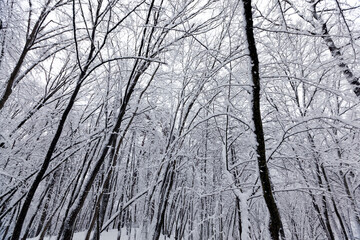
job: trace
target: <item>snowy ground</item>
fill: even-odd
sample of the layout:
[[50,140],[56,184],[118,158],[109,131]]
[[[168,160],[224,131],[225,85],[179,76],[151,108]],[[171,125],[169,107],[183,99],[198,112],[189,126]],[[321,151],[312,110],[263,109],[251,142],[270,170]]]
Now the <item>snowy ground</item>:
[[[121,239],[124,240],[131,240],[140,239],[140,235],[141,236],[139,231],[134,231],[134,229],[131,233],[131,235],[127,235],[127,233],[126,229],[123,229],[121,232]],[[107,232],[105,232],[101,233],[100,239],[103,240],[116,240],[117,238],[117,230],[114,229]],[[73,240],[84,240],[86,236],[86,231],[82,232],[79,232],[74,234]],[[52,236],[50,237],[45,237],[44,240],[56,240],[56,236]],[[174,238],[169,238],[161,235],[160,240],[171,240]],[[38,240],[39,238],[40,237],[37,237],[33,238],[29,238],[26,240]]]
[[[107,232],[103,232],[101,235],[101,239],[106,240],[116,240],[117,236],[117,230],[111,230]],[[84,240],[86,236],[86,231],[82,232],[79,232],[74,234],[73,240]],[[51,236],[53,237],[45,237],[44,240],[56,240],[56,236]],[[123,231],[121,238],[123,239],[127,239],[125,238],[129,236],[126,235],[126,231]],[[38,240],[38,237],[34,237],[36,238],[30,238],[26,240]]]

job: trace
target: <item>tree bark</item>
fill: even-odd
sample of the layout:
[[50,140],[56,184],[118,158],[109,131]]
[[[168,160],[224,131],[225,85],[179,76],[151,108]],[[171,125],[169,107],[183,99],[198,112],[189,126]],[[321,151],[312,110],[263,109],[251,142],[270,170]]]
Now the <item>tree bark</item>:
[[341,70],[349,84],[353,87],[353,90],[357,97],[360,97],[360,81],[359,77],[356,76],[346,63],[344,59],[343,55],[340,50],[336,45],[333,39],[329,33],[329,31],[326,22],[324,22],[320,15],[317,13],[316,8],[316,3],[313,3],[313,12],[312,12],[314,19],[320,23],[322,31],[322,35],[321,36],[322,38],[325,42],[332,56],[336,61],[337,59],[338,66]]
[[[57,130],[53,138],[46,155],[42,165],[31,186],[27,194],[16,223],[11,240],[18,240],[20,236],[23,224],[32,200],[37,189],[50,163],[50,161],[55,150],[57,144],[59,140],[64,126],[68,115],[73,106],[75,102],[76,97],[80,89],[81,85],[82,84],[78,83],[65,110],[58,125]],[[80,75],[80,79],[86,74],[84,73]]]
[[253,84],[252,97],[252,117],[254,125],[254,131],[256,138],[257,147],[256,148],[259,173],[261,184],[266,205],[269,211],[270,216],[269,229],[272,240],[285,239],[285,236],[279,211],[273,194],[270,176],[267,164],[266,153],[260,106],[260,86],[259,63],[256,45],[253,30],[253,22],[251,0],[243,0],[245,20],[245,28],[251,65],[251,75]]
[[0,110],[3,108],[6,102],[10,96],[12,92],[12,88],[15,81],[19,73],[27,55],[34,43],[36,39],[42,25],[46,17],[47,17],[51,10],[47,9],[50,3],[50,0],[48,0],[45,4],[40,15],[35,24],[30,34],[27,38],[25,44],[18,60],[8,79],[6,83],[5,89],[0,99]]

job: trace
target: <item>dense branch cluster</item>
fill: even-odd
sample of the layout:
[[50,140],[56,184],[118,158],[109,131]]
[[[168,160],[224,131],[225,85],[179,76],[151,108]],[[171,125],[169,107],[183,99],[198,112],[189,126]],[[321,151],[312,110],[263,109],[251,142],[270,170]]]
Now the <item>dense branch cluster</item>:
[[359,111],[360,81],[360,4],[350,0],[308,1],[278,0],[263,1],[239,0],[131,0],[0,0],[0,240],[41,239],[54,235],[58,240],[68,240],[80,235],[87,240],[103,240],[106,232],[115,233],[114,239],[218,239],[298,239],[360,239],[360,124]]

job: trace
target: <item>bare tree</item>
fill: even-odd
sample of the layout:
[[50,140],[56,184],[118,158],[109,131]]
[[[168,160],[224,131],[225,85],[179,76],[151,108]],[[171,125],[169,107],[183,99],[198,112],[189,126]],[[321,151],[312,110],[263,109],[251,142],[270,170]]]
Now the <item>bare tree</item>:
[[251,77],[253,85],[252,88],[252,117],[254,125],[254,132],[256,136],[256,142],[257,146],[256,149],[259,175],[266,204],[270,214],[270,218],[269,229],[272,239],[277,240],[280,238],[285,240],[285,236],[283,226],[280,215],[279,210],[274,197],[271,183],[269,170],[267,164],[266,152],[264,136],[260,106],[260,73],[259,62],[255,40],[253,30],[253,22],[251,1],[243,0],[244,7],[245,29],[250,59],[251,71]]

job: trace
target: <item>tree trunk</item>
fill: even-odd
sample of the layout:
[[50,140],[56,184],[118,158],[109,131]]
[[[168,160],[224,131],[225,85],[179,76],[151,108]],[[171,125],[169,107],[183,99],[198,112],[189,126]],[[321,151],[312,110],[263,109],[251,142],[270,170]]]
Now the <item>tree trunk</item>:
[[253,84],[252,97],[252,116],[255,129],[254,130],[256,137],[257,148],[256,149],[259,174],[265,201],[270,214],[270,218],[269,229],[272,240],[277,240],[280,238],[285,239],[281,217],[273,194],[269,172],[267,164],[266,153],[260,106],[260,86],[259,63],[255,40],[253,30],[253,22],[251,0],[243,0],[245,20],[245,28],[251,65],[251,75]]
[[342,54],[340,51],[340,48],[338,48],[333,40],[333,39],[329,33],[327,25],[316,10],[316,4],[318,3],[313,2],[313,11],[312,13],[314,18],[318,21],[321,26],[322,31],[321,36],[322,38],[325,42],[332,56],[337,62],[338,66],[341,70],[349,84],[353,87],[353,90],[357,97],[360,97],[360,81],[359,77],[355,76],[355,75],[346,63]]

